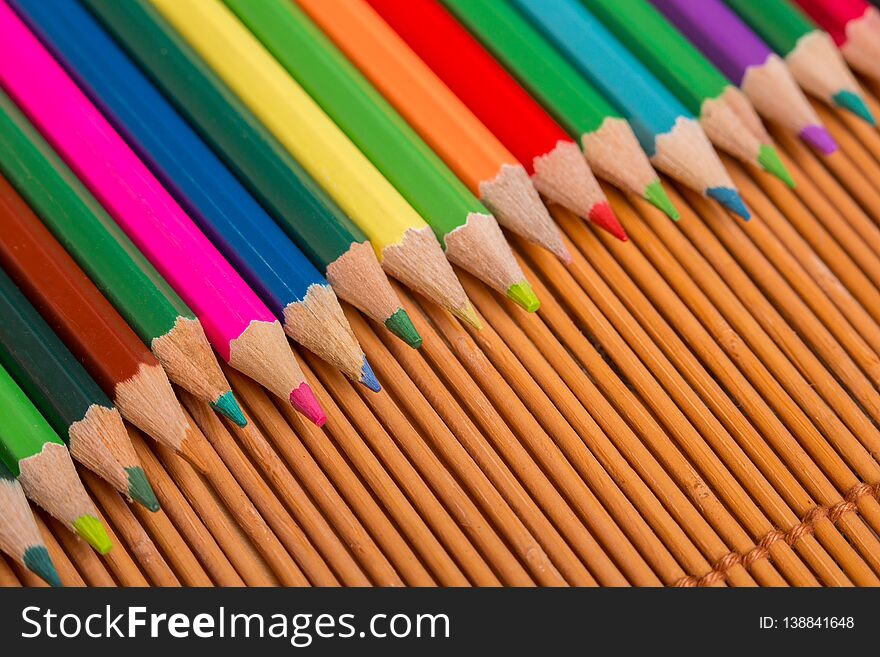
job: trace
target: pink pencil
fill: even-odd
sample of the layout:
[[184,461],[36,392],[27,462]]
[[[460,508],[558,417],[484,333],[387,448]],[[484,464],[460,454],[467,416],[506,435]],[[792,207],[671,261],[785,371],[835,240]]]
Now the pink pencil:
[[214,348],[225,361],[283,398],[320,427],[326,418],[292,353],[280,323],[201,232],[5,2],[0,0],[0,83],[126,233],[199,317]]

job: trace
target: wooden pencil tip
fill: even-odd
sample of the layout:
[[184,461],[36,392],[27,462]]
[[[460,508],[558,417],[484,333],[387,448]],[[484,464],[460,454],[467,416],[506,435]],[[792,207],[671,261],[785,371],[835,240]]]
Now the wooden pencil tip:
[[410,346],[417,349],[421,347],[422,343],[422,339],[413,324],[409,316],[403,308],[400,308],[385,320],[384,324],[387,329]]
[[143,469],[139,466],[124,468],[128,478],[128,495],[134,500],[152,512],[158,512],[161,507],[149,482]]
[[518,305],[525,310],[530,313],[536,312],[540,307],[540,302],[528,281],[524,280],[510,286],[506,291],[506,295]]
[[839,147],[837,143],[829,132],[823,126],[817,125],[809,125],[799,132],[799,136],[804,142],[824,155],[829,155],[837,151]]
[[680,220],[680,214],[673,204],[666,191],[659,179],[656,179],[644,187],[643,198],[666,214],[670,218],[674,221]]
[[242,428],[246,426],[247,421],[236,399],[231,391],[227,391],[218,397],[216,401],[210,403],[210,406],[216,411],[228,418],[238,426]]
[[359,381],[363,385],[374,392],[381,392],[381,387],[370,365],[365,356],[363,358]]
[[62,583],[55,567],[45,546],[31,546],[23,553],[23,563],[29,570],[37,575],[52,587],[63,587]]
[[594,224],[608,232],[621,241],[625,242],[629,240],[626,233],[607,201],[603,201],[594,204],[588,213],[588,217]]
[[289,398],[291,405],[317,426],[322,427],[326,422],[326,416],[318,401],[310,387],[306,382],[302,382],[298,387],[291,391]]
[[209,474],[209,469],[198,449],[198,442],[193,436],[194,428],[189,426],[186,436],[182,442],[178,451],[178,455],[185,459],[189,464],[202,474]]
[[780,179],[790,188],[795,188],[795,183],[790,173],[781,160],[776,149],[767,144],[761,144],[757,160],[759,165],[763,170]]
[[876,120],[864,100],[858,94],[845,90],[837,93],[832,96],[832,102],[836,105],[854,114],[867,122],[872,126],[876,126]]
[[91,545],[99,554],[104,555],[110,552],[112,548],[112,542],[100,520],[94,516],[90,515],[82,515],[73,522],[74,531]]
[[455,316],[473,327],[477,330],[482,330],[482,324],[474,308],[469,301],[465,308],[452,311]]

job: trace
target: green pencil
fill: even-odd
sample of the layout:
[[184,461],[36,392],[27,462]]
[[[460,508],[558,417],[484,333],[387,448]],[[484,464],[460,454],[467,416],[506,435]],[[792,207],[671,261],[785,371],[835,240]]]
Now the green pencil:
[[0,523],[0,550],[13,558],[52,586],[61,586],[60,580],[36,523],[25,495],[19,483],[0,459],[0,506],[3,510],[3,519]]
[[225,0],[227,5],[395,187],[431,227],[450,261],[462,267],[530,312],[537,310],[539,304],[491,213],[480,202],[299,8],[285,0],[268,0],[260,2]]
[[713,144],[748,164],[756,165],[794,187],[794,181],[780,159],[758,115],[745,95],[734,85],[653,7],[645,0],[619,0],[613,3],[601,0],[580,0],[698,119]]
[[106,213],[102,207],[6,95],[0,91],[0,170],[90,278],[159,360],[171,380],[206,402],[241,426],[246,422],[210,347],[199,320]]
[[105,554],[111,549],[112,544],[77,474],[67,448],[4,368],[0,365],[0,459],[18,480],[29,498],[89,543],[98,553]]
[[239,100],[148,3],[142,1],[84,0],[86,4],[235,174],[327,279],[340,299],[347,301],[413,347],[420,346],[421,340],[377,260],[374,250],[363,233],[274,138]]
[[842,108],[855,114],[872,125],[876,122],[864,99],[864,94],[829,34],[819,28],[811,19],[792,3],[787,0],[725,0],[730,7],[781,56],[785,59],[794,77],[804,90],[831,105]]
[[158,511],[159,505],[138,459],[118,411],[109,399],[6,274],[0,270],[0,350],[0,363],[10,374],[54,430],[67,444],[74,458],[85,465],[125,495],[153,511]]
[[586,157],[593,171],[625,192],[644,198],[675,220],[679,217],[629,124],[595,88],[512,7],[503,0],[443,0],[445,5],[482,44],[553,116],[573,138],[581,143]]

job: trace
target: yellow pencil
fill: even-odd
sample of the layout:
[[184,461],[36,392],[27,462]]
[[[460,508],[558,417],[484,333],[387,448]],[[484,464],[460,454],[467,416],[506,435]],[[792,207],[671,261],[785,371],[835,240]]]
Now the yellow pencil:
[[151,0],[153,5],[290,153],[368,236],[386,272],[479,329],[479,319],[429,226],[249,31],[219,0],[182,1],[176,0]]

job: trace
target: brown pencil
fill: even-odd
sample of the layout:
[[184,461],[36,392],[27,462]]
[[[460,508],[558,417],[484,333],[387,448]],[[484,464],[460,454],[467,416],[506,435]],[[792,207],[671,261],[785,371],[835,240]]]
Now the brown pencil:
[[[520,582],[525,585],[536,583],[543,586],[564,586],[567,582],[546,553],[537,537],[529,531],[485,472],[475,461],[410,379],[407,373],[388,351],[379,339],[356,313],[348,311],[349,319],[361,342],[369,350],[374,367],[385,373],[381,378],[389,380],[388,389],[400,406],[400,410],[393,408],[392,400],[386,397],[375,400],[364,398],[375,413],[391,431],[396,439],[410,455],[414,463],[419,455],[425,479],[430,480],[428,473],[445,469],[440,462],[432,463],[431,447],[464,487],[485,516],[494,526],[488,540],[472,532],[474,543],[478,545],[506,584],[511,585]],[[426,451],[420,445],[412,449],[421,434],[431,443]],[[494,542],[504,536],[510,548],[499,550]],[[418,430],[406,421],[401,411],[406,411],[418,424]]]
[[304,532],[275,496],[253,467],[235,447],[231,438],[222,423],[207,405],[188,394],[181,392],[182,401],[203,432],[216,453],[266,520],[288,552],[297,562],[312,584],[318,586],[338,586],[339,582]]
[[137,432],[131,431],[132,442],[141,459],[145,469],[152,481],[158,482],[157,494],[163,504],[163,513],[166,513],[187,544],[194,553],[202,566],[218,586],[243,586],[244,582],[205,525],[190,505],[184,495]]
[[416,586],[430,586],[435,582],[410,547],[360,480],[325,435],[317,430],[309,431],[307,425],[301,423],[298,436],[269,398],[249,379],[233,373],[230,377],[233,387],[243,400],[246,411],[261,426],[286,465],[300,480],[355,553],[363,567],[379,585],[401,586],[404,578],[408,584]]

